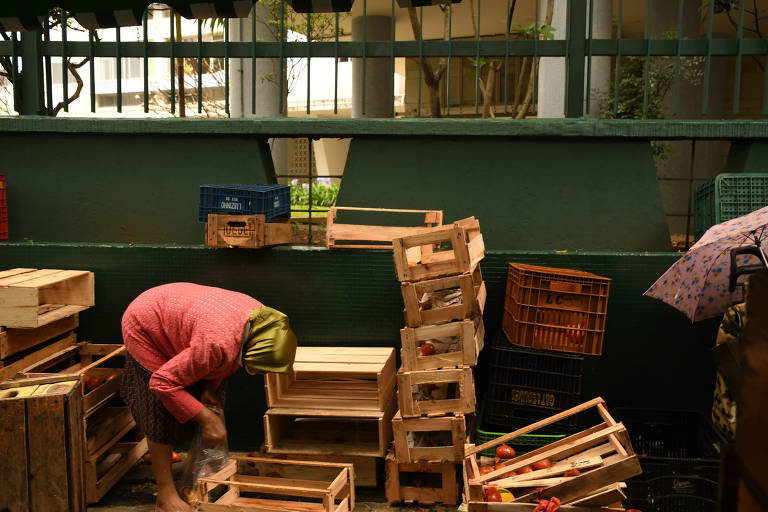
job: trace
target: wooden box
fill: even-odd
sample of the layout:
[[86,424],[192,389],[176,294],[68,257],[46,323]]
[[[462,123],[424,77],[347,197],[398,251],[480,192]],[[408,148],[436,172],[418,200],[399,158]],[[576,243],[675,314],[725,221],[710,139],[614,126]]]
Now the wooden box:
[[408,463],[421,461],[436,462],[448,462],[461,463],[464,458],[464,448],[467,441],[465,416],[461,414],[432,417],[403,418],[398,410],[392,421],[395,455],[398,463]]
[[71,376],[52,377],[11,381],[0,384],[0,449],[3,455],[0,459],[0,473],[4,479],[0,491],[0,510],[12,512],[39,511],[62,512],[80,512],[85,510],[83,463],[82,412],[82,396],[79,379]]
[[147,439],[133,428],[119,438],[114,438],[109,442],[102,444],[100,448],[86,457],[85,464],[86,499],[89,504],[98,502],[141,458],[148,451]]
[[50,356],[76,344],[76,336],[74,332],[69,332],[47,340],[48,344],[44,346],[17,353],[0,362],[0,382],[17,377],[22,370],[49,357]]
[[390,452],[385,460],[386,474],[386,482],[385,491],[387,501],[391,504],[402,502],[415,503],[426,505],[440,502],[445,505],[456,505],[458,501],[458,489],[456,469],[456,463],[450,462],[424,462],[404,463],[398,462],[393,452]]
[[453,369],[413,371],[406,372],[401,369],[398,373],[398,395],[401,415],[405,418],[436,414],[470,414],[475,412],[476,401],[472,368],[466,366],[461,368]]
[[36,328],[0,328],[0,360],[5,360],[9,357],[52,340],[63,334],[67,334],[79,326],[79,316],[75,314]]
[[265,431],[265,445],[268,453],[334,455],[383,457],[392,439],[392,418],[394,414],[394,399],[386,411],[312,409],[298,409],[276,408],[268,409],[264,417]]
[[265,216],[260,214],[252,215],[231,215],[209,214],[206,226],[206,245],[216,248],[259,248],[283,244],[290,244],[292,236],[292,227],[289,218],[274,217],[270,222],[265,222]]
[[437,324],[480,316],[483,311],[487,295],[486,289],[479,265],[474,272],[416,282],[402,282],[401,291],[405,307],[404,312],[407,327],[419,327],[424,325]]
[[[474,319],[435,325],[427,325],[416,328],[405,328],[401,330],[401,350],[402,370],[409,371],[435,369],[466,366],[471,366],[477,364],[478,356],[484,345],[484,337],[485,333],[482,318],[478,316]],[[424,355],[422,347],[426,342],[430,342],[435,348],[435,354]],[[447,345],[449,340],[453,340],[452,345]]]
[[324,409],[343,409],[373,411],[385,411],[394,397],[396,363],[394,349],[390,347],[313,347],[299,346],[297,350],[292,375],[267,373],[265,377],[267,400],[268,407]]
[[[382,457],[362,456],[342,456],[294,453],[290,454],[269,454],[262,450],[258,455],[266,459],[308,461],[331,463],[353,464],[356,488],[377,488],[380,484],[380,474],[384,474],[379,470],[380,462],[384,462]],[[260,476],[277,476],[283,478],[301,478],[303,473],[312,472],[308,469],[297,470],[295,466],[260,461],[257,465]]]
[[110,344],[93,344],[85,342],[81,342],[63,349],[36,363],[23,369],[20,373],[28,377],[56,374],[72,374],[80,376],[83,382],[82,390],[84,394],[83,401],[83,406],[86,417],[106,403],[119,392],[124,361],[125,349],[124,345]]
[[[391,249],[393,239],[422,232],[427,228],[442,225],[442,211],[436,210],[411,210],[347,207],[331,207],[327,213],[326,234],[326,246],[331,249]],[[343,224],[338,222],[338,212],[364,212],[367,217],[369,213],[388,218],[396,214],[399,218],[404,214],[424,214],[424,226],[411,227],[352,224]]]
[[[630,443],[628,434],[623,424],[614,421],[600,397],[572,408],[478,446],[468,445],[465,450],[466,492],[471,510],[485,510],[475,505],[484,501],[484,490],[490,486],[509,489],[516,497],[515,502],[532,503],[539,498],[547,499],[555,495],[564,504],[583,504],[587,502],[592,506],[607,506],[621,500],[620,482],[641,473],[640,465]],[[487,449],[492,449],[521,435],[536,431],[570,416],[594,409],[602,419],[602,423],[504,462],[503,466],[482,475],[479,469],[476,454]],[[552,467],[510,476],[505,475],[548,458]],[[579,474],[572,476],[565,476],[566,471],[577,469]]]
[[[354,478],[354,470],[351,464],[267,459],[256,457],[243,457],[235,456],[222,469],[208,477],[198,480],[202,499],[197,505],[197,510],[204,512],[244,512],[251,510],[297,511],[302,512],[351,512],[355,507]],[[277,464],[292,466],[293,471],[307,470],[307,476],[301,478],[295,477],[288,478],[258,474],[258,465],[263,463],[272,465]],[[211,491],[222,486],[226,490],[222,495],[211,503]],[[293,500],[294,496],[301,498],[301,502]]]
[[402,282],[423,280],[465,273],[472,273],[484,256],[484,244],[478,221],[473,216],[445,226],[432,228],[422,233],[394,239],[393,244],[394,261],[397,278]]
[[90,271],[17,268],[0,272],[0,325],[15,328],[35,328],[75,314],[94,305],[94,274]]

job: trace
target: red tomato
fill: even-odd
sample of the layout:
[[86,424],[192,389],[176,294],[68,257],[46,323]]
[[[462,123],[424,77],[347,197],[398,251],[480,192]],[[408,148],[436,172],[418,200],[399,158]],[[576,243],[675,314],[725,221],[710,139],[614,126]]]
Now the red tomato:
[[533,470],[533,469],[529,464],[528,466],[518,469],[518,474],[522,474],[532,472]]
[[425,342],[421,347],[421,352],[422,356],[428,356],[433,355],[436,353],[436,349],[434,345],[430,342]]
[[579,470],[575,468],[572,468],[568,470],[562,475],[565,477],[579,476],[581,474]]
[[181,462],[182,460],[181,456],[177,453],[175,452],[176,451],[172,452],[172,463],[174,463]]
[[552,465],[551,461],[548,459],[544,459],[536,462],[533,464],[533,468],[537,470],[546,469],[551,467]]
[[[501,475],[499,478],[505,478],[509,477],[514,476],[517,474],[515,471],[511,471]],[[494,467],[495,470],[502,469],[506,468],[505,467],[505,466],[501,464],[496,464]]]
[[510,446],[504,444],[497,447],[496,450],[496,456],[500,459],[507,459],[514,458],[515,454],[515,450]]
[[[246,455],[249,457],[255,457],[258,455],[254,452],[250,452]],[[252,467],[255,467],[255,463],[251,461],[247,461],[247,464]]]
[[485,502],[502,502],[501,496],[499,490],[495,487],[491,487],[485,490]]
[[485,466],[480,466],[479,469],[480,475],[484,475],[494,471],[494,467],[492,466],[487,466],[483,465]]

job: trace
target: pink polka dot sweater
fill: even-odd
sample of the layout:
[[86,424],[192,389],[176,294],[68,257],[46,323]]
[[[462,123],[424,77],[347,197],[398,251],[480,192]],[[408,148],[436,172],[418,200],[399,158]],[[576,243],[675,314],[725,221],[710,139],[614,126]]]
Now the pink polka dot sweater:
[[212,381],[216,386],[237,370],[244,329],[252,310],[260,308],[262,304],[251,297],[237,292],[189,283],[173,283],[149,289],[138,296],[127,308],[122,318],[122,331],[126,349],[137,362],[152,373],[150,388],[179,422],[184,423],[196,415],[204,406],[184,389],[201,380]]

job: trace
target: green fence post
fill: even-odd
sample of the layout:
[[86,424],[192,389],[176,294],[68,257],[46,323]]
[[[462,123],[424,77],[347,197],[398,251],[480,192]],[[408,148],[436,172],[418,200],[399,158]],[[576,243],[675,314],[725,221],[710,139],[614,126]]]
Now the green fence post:
[[567,5],[567,39],[565,117],[582,117],[584,106],[585,52],[586,42],[587,0],[570,0]]
[[40,44],[41,35],[40,32],[23,32],[21,35],[21,50],[23,74],[18,75],[22,77],[22,110],[19,114],[32,115],[44,115],[45,111],[43,99],[44,95],[42,62],[43,62]]

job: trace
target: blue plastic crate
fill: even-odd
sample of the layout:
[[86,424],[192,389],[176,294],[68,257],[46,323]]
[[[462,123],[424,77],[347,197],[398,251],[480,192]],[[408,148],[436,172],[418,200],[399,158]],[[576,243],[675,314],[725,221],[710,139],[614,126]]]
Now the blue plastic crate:
[[225,184],[207,184],[200,186],[199,221],[205,223],[209,214],[241,214],[246,215],[261,214],[265,215],[267,221],[275,217],[285,216],[290,217],[291,206],[290,201],[290,187],[286,185]]
[[699,239],[711,226],[752,212],[768,205],[768,174],[755,174],[751,173],[737,174],[724,173],[719,175],[700,186],[696,190],[694,202],[694,227],[696,238]]

